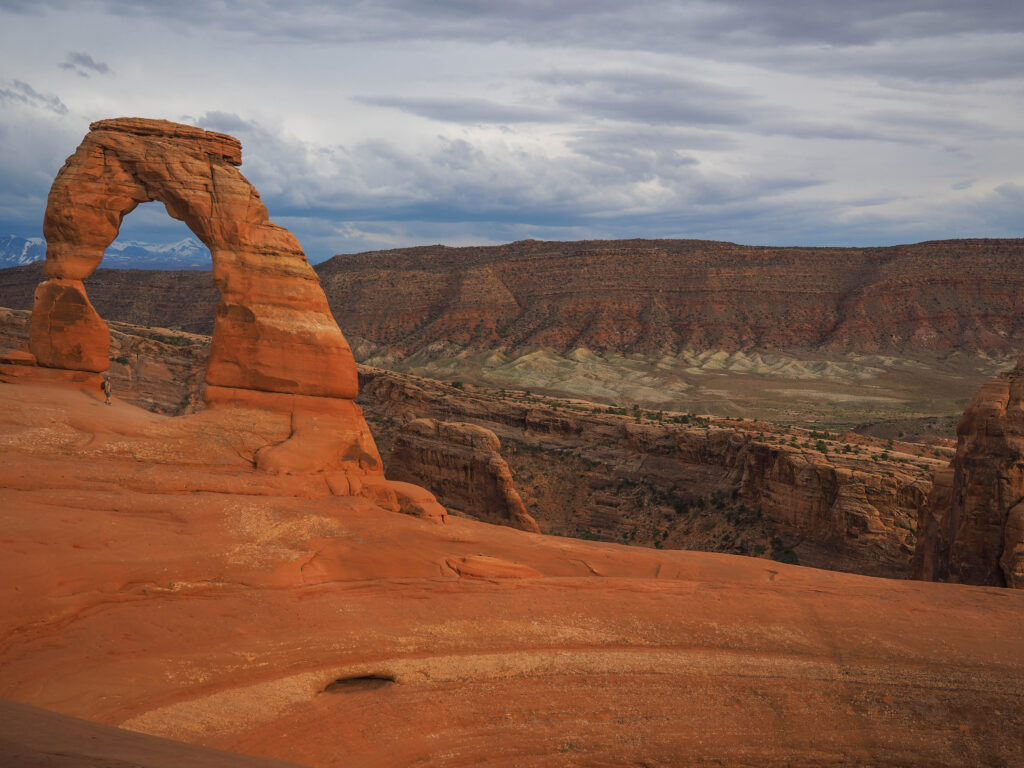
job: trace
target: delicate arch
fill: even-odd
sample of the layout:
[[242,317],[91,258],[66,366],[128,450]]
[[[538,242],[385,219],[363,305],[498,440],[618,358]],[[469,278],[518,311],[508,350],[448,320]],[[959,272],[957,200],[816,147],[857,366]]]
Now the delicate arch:
[[292,394],[355,398],[358,380],[352,353],[329,310],[326,297],[296,238],[287,230],[271,222],[256,190],[235,167],[241,164],[241,144],[235,137],[161,120],[124,118],[94,122],[81,144],[58,173],[50,191],[43,227],[47,242],[46,279],[36,291],[29,346],[42,366],[99,372],[108,368],[109,331],[89,301],[82,282],[99,266],[106,248],[116,239],[123,218],[142,202],[161,201],[171,216],[184,222],[211,251],[214,281],[221,293],[206,379],[213,386]]

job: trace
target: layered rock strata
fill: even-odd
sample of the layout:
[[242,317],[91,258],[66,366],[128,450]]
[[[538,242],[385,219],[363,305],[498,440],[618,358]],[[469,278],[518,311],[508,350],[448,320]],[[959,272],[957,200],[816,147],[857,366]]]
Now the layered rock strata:
[[493,522],[528,531],[540,533],[537,523],[527,511],[517,490],[507,463],[500,454],[501,443],[492,431],[478,425],[421,418],[408,422],[397,435],[388,465],[388,476],[398,480],[407,480],[429,488],[448,509],[459,510],[486,522]]
[[696,240],[637,240],[554,242],[531,240],[495,246],[454,248],[431,246],[338,256],[317,266],[335,315],[357,348],[365,340],[382,359],[431,354],[438,344],[444,350],[547,349],[566,354],[581,347],[599,353],[661,355],[690,350],[814,350],[830,355],[842,352],[920,357],[982,351],[996,357],[1013,354],[1024,345],[1024,276],[1019,268],[1024,251],[1024,238],[937,241],[878,248],[775,248]]
[[985,384],[965,411],[957,429],[957,449],[948,469],[937,471],[930,500],[918,523],[919,541],[912,568],[912,576],[920,579],[1024,588],[1024,360],[1023,356],[1015,368]]
[[[638,422],[633,418],[593,412],[592,407],[573,409],[528,398],[499,400],[483,391],[477,394],[424,379],[362,366],[362,401],[381,435],[390,423],[403,424],[417,418],[445,419],[476,424],[494,432],[503,441],[502,455],[515,469],[517,487],[542,531],[675,548],[706,549],[753,554],[764,553],[773,539],[779,551],[794,549],[803,564],[888,577],[905,578],[915,546],[915,524],[929,493],[928,473],[940,460],[888,449],[884,442],[865,439],[844,454],[844,441],[831,441],[828,454],[767,432],[767,424]],[[420,460],[419,474],[445,473],[445,459],[428,451]],[[392,453],[404,453],[400,431]]]

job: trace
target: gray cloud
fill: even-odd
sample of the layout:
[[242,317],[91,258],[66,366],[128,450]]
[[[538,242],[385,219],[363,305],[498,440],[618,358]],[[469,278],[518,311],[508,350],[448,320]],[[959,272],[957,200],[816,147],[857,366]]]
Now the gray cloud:
[[65,61],[59,65],[63,69],[71,71],[82,77],[88,78],[93,73],[103,75],[110,74],[110,67],[105,63],[94,60],[89,54],[82,52],[69,52]]
[[756,107],[749,95],[736,89],[718,86],[691,78],[676,76],[660,72],[623,71],[589,72],[578,71],[568,72],[562,71],[538,76],[536,80],[549,84],[557,89],[556,101],[563,107],[594,116],[639,123],[660,124],[739,126],[749,122]]
[[57,96],[50,94],[42,94],[38,92],[28,83],[18,80],[13,80],[0,87],[0,102],[6,102],[20,104],[31,107],[43,109],[59,115],[67,114],[68,110],[66,106]]
[[261,191],[273,217],[328,221],[402,221],[460,223],[472,229],[484,222],[503,228],[583,228],[603,220],[623,222],[622,211],[641,218],[673,215],[682,208],[710,208],[768,199],[820,184],[821,180],[796,174],[763,176],[753,171],[737,176],[703,169],[696,158],[673,147],[668,134],[638,132],[634,141],[621,141],[621,134],[595,132],[570,143],[571,153],[555,158],[539,150],[531,153],[512,146],[481,146],[461,138],[437,137],[429,148],[412,151],[378,139],[347,146],[319,148],[273,133],[257,123],[232,114],[209,113],[192,122],[209,129],[228,131],[243,139],[244,172]]
[[472,124],[506,124],[540,122],[552,122],[566,117],[556,111],[524,105],[501,104],[487,99],[453,98],[423,98],[359,96],[353,99],[359,103],[400,110],[437,121]]
[[826,2],[819,0],[722,0],[714,5],[718,12],[704,18],[699,27],[699,33],[719,38],[735,38],[751,42],[822,44],[838,46],[863,46],[886,40],[907,40],[977,32],[990,33],[1024,28],[1024,8],[1012,0],[995,1],[985,0],[969,4],[954,0],[862,0],[856,3]]
[[15,13],[36,15],[40,15],[44,12],[46,3],[39,3],[34,0],[0,0],[0,10]]
[[[39,222],[49,182],[92,119],[119,113],[175,118],[238,136],[244,142],[244,172],[260,190],[273,218],[294,228],[312,255],[328,255],[352,242],[371,247],[439,240],[489,242],[526,237],[696,236],[775,244],[880,243],[970,233],[1019,232],[1019,189],[1024,183],[1020,97],[1024,90],[1024,4],[941,0],[720,0],[710,1],[514,0],[493,5],[461,0],[358,0],[354,2],[245,0],[158,2],[154,0],[0,0],[3,69],[18,79],[0,83],[0,221]],[[82,41],[110,56],[123,89],[113,89],[108,64],[76,51],[59,66],[81,75],[69,106],[47,91],[66,79],[51,66]],[[43,146],[34,139],[43,126],[62,140]],[[180,56],[181,66],[165,67],[168,51]],[[44,49],[37,66],[30,45]]]
[[[441,39],[489,42],[500,40],[569,43],[587,41],[607,47],[679,50],[682,45],[702,41],[710,45],[795,45],[864,46],[887,40],[901,41],[969,34],[990,34],[1024,30],[1024,6],[1013,0],[981,0],[968,4],[958,0],[862,0],[856,3],[815,0],[727,0],[681,3],[671,0],[638,0],[628,5],[610,0],[575,0],[552,3],[547,0],[515,0],[486,4],[456,0],[429,2],[422,0],[379,0],[340,4],[323,0],[306,0],[282,4],[269,0],[223,0],[217,3],[186,0],[170,4],[157,0],[95,0],[89,4],[125,16],[150,15],[172,17],[191,24],[217,27],[223,30],[310,40],[351,41],[361,39]],[[0,7],[16,11],[68,8],[68,0],[4,0]]]

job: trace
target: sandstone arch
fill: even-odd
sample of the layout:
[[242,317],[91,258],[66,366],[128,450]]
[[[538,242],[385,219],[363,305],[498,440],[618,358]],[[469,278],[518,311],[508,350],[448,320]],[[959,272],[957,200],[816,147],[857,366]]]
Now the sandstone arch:
[[109,367],[109,330],[87,298],[83,281],[97,268],[108,245],[116,238],[123,218],[142,202],[161,201],[171,216],[184,222],[211,249],[214,281],[221,294],[206,375],[206,402],[222,408],[238,407],[288,414],[290,431],[285,440],[264,446],[255,452],[255,468],[275,474],[321,474],[330,494],[366,496],[381,507],[442,521],[446,512],[428,491],[409,484],[387,481],[376,445],[357,403],[358,377],[353,355],[331,313],[324,293],[295,236],[271,222],[256,190],[235,167],[241,164],[241,144],[235,137],[161,120],[122,118],[94,122],[84,140],[58,173],[50,191],[44,222],[47,250],[44,280],[36,290],[30,328],[30,348],[41,366],[98,374]]
[[235,167],[241,164],[241,144],[235,137],[161,120],[122,118],[94,122],[84,140],[58,173],[50,191],[43,227],[47,242],[46,279],[36,291],[29,346],[42,366],[97,372],[108,368],[109,331],[89,301],[82,281],[97,268],[108,245],[115,240],[123,218],[142,202],[161,201],[171,216],[184,222],[212,252],[213,278],[221,293],[206,380],[212,387],[350,399],[357,394],[357,376],[352,352],[330,313],[326,297],[296,238],[287,230],[271,222],[256,190]]

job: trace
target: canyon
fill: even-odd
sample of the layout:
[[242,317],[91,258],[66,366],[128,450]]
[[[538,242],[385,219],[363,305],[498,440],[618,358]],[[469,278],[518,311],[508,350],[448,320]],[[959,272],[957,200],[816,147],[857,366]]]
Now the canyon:
[[[412,480],[430,490],[448,508],[471,518],[532,528],[531,520],[543,533],[662,548],[713,551],[781,559],[811,566],[905,579],[916,544],[917,521],[926,505],[933,470],[944,468],[952,454],[953,441],[934,437],[920,442],[879,438],[854,432],[839,433],[753,420],[701,417],[694,414],[615,409],[575,400],[442,382],[360,365],[358,403],[362,408],[389,477]],[[209,337],[111,322],[112,352],[110,375],[118,397],[156,412],[173,415],[197,412],[201,406],[202,371],[208,358]],[[27,312],[0,309],[0,346],[16,347],[26,338]],[[408,426],[425,419],[430,421],[409,434]]]

